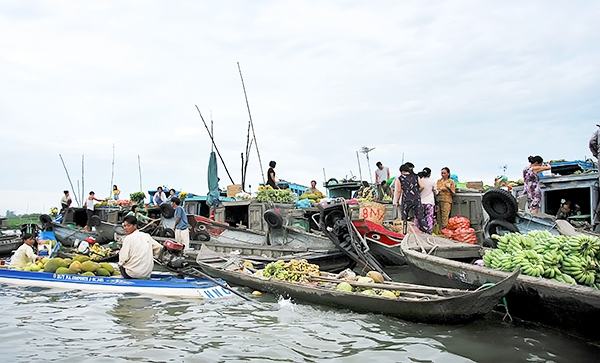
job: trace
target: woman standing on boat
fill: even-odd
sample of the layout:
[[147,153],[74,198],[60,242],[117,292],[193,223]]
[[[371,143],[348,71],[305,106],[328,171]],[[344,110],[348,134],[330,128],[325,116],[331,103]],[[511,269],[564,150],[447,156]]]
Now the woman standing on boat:
[[[412,170],[407,162],[400,167],[400,175],[396,180],[394,196],[394,204],[397,205],[401,195],[400,211],[401,209],[401,217],[403,221],[403,228],[404,234],[407,234],[409,213],[412,210],[416,219],[422,221],[423,216],[422,212],[418,177]],[[422,226],[425,224],[417,222],[417,226]]]
[[531,164],[523,170],[524,188],[526,195],[527,195],[528,205],[530,213],[535,214],[539,213],[539,211],[541,204],[541,192],[538,173],[551,169],[550,165],[544,165],[542,157],[538,155],[536,156],[529,156],[528,160]]
[[267,185],[271,186],[274,189],[279,189],[276,183],[275,170],[273,169],[277,166],[275,161],[270,161],[269,163],[269,167],[267,175]]
[[438,198],[437,196],[439,210],[438,211],[438,220],[439,228],[442,229],[446,227],[448,223],[449,217],[452,207],[452,203],[453,197],[456,191],[456,187],[454,181],[450,177],[450,170],[447,166],[441,169],[441,179],[438,180],[436,184],[436,189],[438,194]]
[[435,188],[436,184],[431,178],[431,169],[426,167],[425,167],[422,172],[418,173],[419,178],[418,181],[420,189],[420,197],[423,217],[422,220],[416,219],[417,226],[423,231],[430,234],[433,232],[433,227],[435,223]]
[[117,185],[113,185],[112,196],[114,200],[119,200],[119,197],[121,192],[118,188]]

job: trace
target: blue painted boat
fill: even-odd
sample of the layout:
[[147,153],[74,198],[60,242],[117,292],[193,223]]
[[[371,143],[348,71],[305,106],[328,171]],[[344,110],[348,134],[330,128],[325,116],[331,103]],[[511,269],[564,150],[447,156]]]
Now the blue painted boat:
[[[191,298],[214,299],[234,296],[230,292],[207,279],[195,278],[180,278],[170,274],[153,273],[150,279],[126,279],[118,277],[85,276],[70,274],[60,274],[41,272],[32,272],[16,270],[5,268],[0,268],[0,283],[12,285],[80,290],[110,292],[133,293]],[[225,281],[219,280],[222,284],[226,285]]]

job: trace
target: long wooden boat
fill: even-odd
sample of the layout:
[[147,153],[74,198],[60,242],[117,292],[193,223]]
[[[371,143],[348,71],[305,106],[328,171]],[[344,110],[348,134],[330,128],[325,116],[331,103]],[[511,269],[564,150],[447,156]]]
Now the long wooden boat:
[[[222,262],[214,264],[198,261],[199,266],[209,275],[222,278],[232,284],[251,288],[257,290],[279,294],[308,302],[333,306],[363,312],[377,313],[395,316],[407,320],[432,323],[463,323],[477,318],[489,313],[508,292],[512,287],[519,274],[518,272],[491,286],[472,291],[464,291],[448,296],[431,295],[418,299],[401,295],[395,299],[357,293],[344,292],[335,290],[336,282],[327,282],[325,286],[321,284],[304,284],[288,282],[272,278],[267,280],[255,276],[251,274],[224,268]],[[401,290],[391,283],[381,284],[395,290]]]
[[[600,339],[600,290],[578,285],[568,285],[553,280],[520,275],[517,280],[512,290],[507,296],[508,305],[510,313],[521,319],[567,330],[578,335]],[[428,254],[421,251],[412,246],[403,246],[403,252],[414,273],[420,278],[423,283],[459,288],[472,288],[487,283],[495,283],[506,278],[508,273],[479,266],[469,263],[474,259],[456,260]]]
[[6,255],[10,254],[15,250],[23,243],[22,239],[18,236],[14,235],[10,236],[4,236],[0,237],[0,255]]
[[171,274],[152,274],[151,279],[126,279],[119,277],[86,276],[65,274],[58,274],[42,272],[31,272],[0,268],[0,283],[5,284],[33,287],[56,288],[64,289],[143,294],[191,298],[212,299],[234,296],[230,292],[207,279],[189,278],[179,278]]

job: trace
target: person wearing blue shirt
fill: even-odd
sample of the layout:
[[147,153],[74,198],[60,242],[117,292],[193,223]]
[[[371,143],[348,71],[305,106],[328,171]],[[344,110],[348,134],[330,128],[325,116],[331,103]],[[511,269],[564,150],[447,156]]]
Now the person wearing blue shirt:
[[180,206],[181,201],[178,197],[174,197],[170,200],[175,211],[174,215],[175,219],[175,241],[184,244],[185,250],[189,249],[190,241],[187,217],[185,210]]

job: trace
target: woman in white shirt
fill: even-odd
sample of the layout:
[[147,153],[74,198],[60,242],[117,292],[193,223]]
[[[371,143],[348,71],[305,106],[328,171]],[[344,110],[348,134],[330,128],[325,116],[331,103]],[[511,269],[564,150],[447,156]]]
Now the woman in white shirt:
[[418,174],[419,178],[420,196],[422,207],[422,219],[416,219],[416,223],[419,229],[430,234],[433,232],[433,227],[435,224],[435,196],[436,192],[435,187],[436,183],[431,177],[431,169],[426,167]]
[[37,258],[37,256],[34,252],[32,247],[35,242],[35,239],[33,235],[28,233],[22,234],[23,243],[15,252],[11,259],[10,266],[16,268],[22,269],[28,265],[35,262]]

